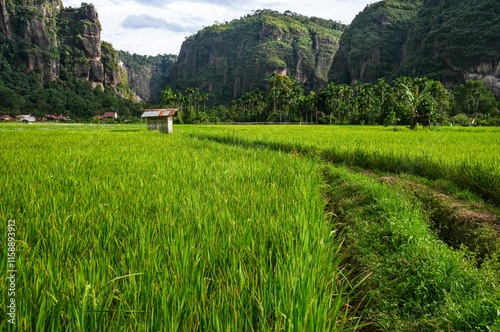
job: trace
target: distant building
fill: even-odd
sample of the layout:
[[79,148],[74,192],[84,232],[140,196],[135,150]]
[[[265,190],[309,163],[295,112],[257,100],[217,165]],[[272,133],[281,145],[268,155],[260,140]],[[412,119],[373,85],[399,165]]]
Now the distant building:
[[104,114],[100,116],[100,120],[111,119],[116,119],[118,118],[118,114],[115,112],[105,112]]
[[23,115],[20,115],[16,116],[16,120],[20,122],[31,123],[32,123],[36,122],[36,118],[34,116],[22,114]]
[[1,116],[0,117],[0,122],[14,121],[15,119],[11,117],[8,115],[3,115]]
[[145,118],[147,121],[147,130],[158,130],[162,133],[173,133],[173,117],[176,113],[178,109],[145,109],[144,113],[142,114],[141,118]]
[[43,119],[46,121],[51,121],[60,122],[60,121],[64,122],[68,120],[69,120],[69,118],[65,116],[61,115],[57,116],[56,115],[52,115],[48,114],[49,115],[45,115],[45,117]]

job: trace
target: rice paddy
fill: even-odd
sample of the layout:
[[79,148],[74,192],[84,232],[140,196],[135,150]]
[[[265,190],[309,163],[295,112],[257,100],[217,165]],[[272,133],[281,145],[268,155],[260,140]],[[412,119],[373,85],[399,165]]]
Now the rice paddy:
[[[435,328],[492,330],[500,325],[498,277],[494,263],[482,269],[467,259],[467,252],[447,247],[429,229],[425,214],[404,194],[331,165],[335,163],[451,180],[497,204],[500,175],[500,130],[493,128],[444,128],[432,131],[395,130],[379,127],[285,126],[176,126],[172,135],[163,135],[135,125],[28,125],[0,124],[0,215],[6,240],[9,220],[15,220],[15,295],[9,295],[9,282],[1,283],[0,321],[0,330],[168,331],[357,331],[365,323],[375,330],[429,330]],[[7,275],[9,259],[7,241],[0,242],[0,253],[3,275]],[[9,302],[15,298],[15,325],[9,323]],[[339,210],[327,212],[332,205]]]
[[[16,220],[16,324],[19,330],[145,331],[330,330],[356,326],[356,320],[347,314],[350,288],[340,268],[339,243],[324,216],[321,176],[317,164],[309,160],[270,151],[245,150],[177,135],[161,135],[157,132],[117,130],[113,127],[58,127],[47,130],[47,126],[13,127],[1,128],[0,217],[6,227],[8,219]],[[6,317],[8,283],[2,283],[0,315]],[[2,245],[2,269],[7,266],[6,246]],[[13,327],[2,319],[0,330]]]
[[198,137],[203,137],[227,143],[264,146],[279,150],[303,154],[320,158],[331,162],[371,169],[397,173],[409,173],[432,179],[445,179],[453,182],[459,186],[477,193],[487,199],[500,204],[500,127],[437,127],[432,130],[409,130],[404,128],[394,131],[392,127],[370,126],[279,126],[220,126],[188,127],[183,131]]

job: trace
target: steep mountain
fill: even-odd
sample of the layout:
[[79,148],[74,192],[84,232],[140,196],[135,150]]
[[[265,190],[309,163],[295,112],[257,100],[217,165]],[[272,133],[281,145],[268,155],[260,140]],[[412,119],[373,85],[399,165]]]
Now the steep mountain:
[[415,23],[409,33],[404,50],[404,55],[401,69],[403,73],[414,75],[424,75],[454,84],[463,80],[476,79],[482,79],[488,87],[500,98],[500,6],[497,0],[426,0],[422,9],[415,19]]
[[406,40],[408,32],[413,25],[413,21],[422,6],[422,0],[385,0],[367,6],[362,12],[357,15],[340,39],[340,49],[335,55],[330,73],[330,79],[337,83],[352,84],[356,81],[375,82],[379,77],[390,78],[398,71],[402,55],[402,50]]
[[92,5],[82,4],[81,8],[69,8],[63,9],[60,13],[59,26],[59,35],[61,39],[61,65],[70,70],[77,76],[93,83],[94,87],[103,83],[106,83],[116,87],[120,81],[120,72],[116,63],[116,52],[110,44],[103,46],[101,40],[101,27],[96,10]]
[[177,60],[177,55],[167,55],[147,56],[135,54],[131,54],[128,52],[118,51],[118,59],[122,67],[127,75],[129,87],[134,91],[138,100],[148,101],[152,103],[159,103],[161,99],[161,92],[165,87],[167,77],[171,67]]
[[132,98],[133,94],[129,87],[117,60],[117,52],[112,45],[101,40],[101,26],[94,6],[84,3],[78,8],[64,8],[61,0],[26,0],[20,1],[0,0],[0,111],[15,114],[22,112],[30,113],[42,117],[46,112],[71,114],[75,117],[83,116],[88,117],[112,108],[117,108],[125,103],[120,96]]
[[315,89],[326,86],[333,57],[338,48],[339,39],[345,26],[337,22],[295,14],[288,11],[282,14],[271,10],[258,10],[251,15],[226,23],[217,24],[203,29],[196,34],[186,39],[181,48],[177,62],[170,71],[168,82],[171,87],[183,90],[190,86],[195,86],[211,94],[213,101],[223,103],[241,95],[256,87],[267,87],[266,79],[273,73],[286,74],[308,87]]

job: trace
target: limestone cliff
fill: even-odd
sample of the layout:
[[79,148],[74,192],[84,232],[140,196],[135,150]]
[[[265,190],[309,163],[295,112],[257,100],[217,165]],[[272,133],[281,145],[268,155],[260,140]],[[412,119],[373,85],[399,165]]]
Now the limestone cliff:
[[[10,49],[16,49],[24,70],[39,73],[44,77],[53,78],[59,76],[57,25],[57,17],[62,5],[60,0],[32,1],[26,1],[21,5],[8,1],[0,0],[0,31],[3,36],[4,43],[10,45],[2,47],[2,51]],[[17,42],[16,46],[12,45]]]
[[184,89],[190,86],[195,86],[210,93],[216,102],[226,102],[243,94],[257,87],[265,88],[267,84],[266,79],[273,73],[285,74],[310,88],[317,88],[326,86],[328,79],[328,72],[332,62],[333,56],[338,48],[338,42],[344,26],[336,22],[307,17],[289,12],[282,14],[268,10],[262,10],[240,19],[206,28],[186,40],[182,45],[177,62],[172,69],[168,77],[169,85],[176,89]]
[[[95,8],[91,5],[83,3],[80,8],[64,8],[60,0],[25,0],[22,5],[11,1],[0,0],[0,58],[12,68],[38,75],[42,81],[53,80],[62,76],[67,77],[69,73],[92,82],[94,86],[105,83],[116,85],[120,80],[120,72],[117,65],[106,65],[101,54],[101,28]],[[117,61],[108,56],[107,61]]]
[[[74,74],[83,79],[91,81],[95,86],[105,83],[115,86],[120,82],[121,74],[118,68],[116,56],[114,49],[109,44],[104,50],[101,40],[101,26],[98,17],[98,13],[92,5],[82,4],[81,8],[67,8],[61,11],[60,18],[60,35],[64,40],[66,52],[61,58],[61,62],[67,66],[74,69]],[[107,54],[103,54],[106,50]]]
[[172,66],[177,60],[177,56],[173,55],[167,55],[147,56],[135,54],[131,54],[128,52],[118,51],[118,59],[122,68],[127,73],[129,87],[135,92],[137,101],[146,101],[158,104],[161,100],[161,91],[165,88],[166,78]]
[[486,87],[490,90],[500,99],[500,60],[492,63],[483,63],[479,64],[468,70],[460,70],[463,74],[465,80],[482,80],[485,84]]

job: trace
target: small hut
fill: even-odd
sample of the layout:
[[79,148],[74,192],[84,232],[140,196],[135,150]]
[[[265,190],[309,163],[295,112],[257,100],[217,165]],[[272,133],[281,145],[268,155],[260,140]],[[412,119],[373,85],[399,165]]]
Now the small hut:
[[147,126],[148,130],[158,130],[162,133],[173,133],[173,120],[172,116],[177,112],[177,109],[145,109],[144,113],[142,114],[141,118],[146,118],[147,122]]

